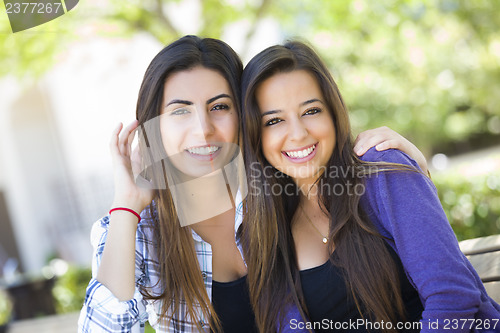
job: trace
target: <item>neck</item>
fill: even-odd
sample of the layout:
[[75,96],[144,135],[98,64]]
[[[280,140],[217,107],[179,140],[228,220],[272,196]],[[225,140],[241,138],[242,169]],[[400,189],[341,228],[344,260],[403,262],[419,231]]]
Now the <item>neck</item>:
[[233,208],[225,212],[216,216],[191,225],[191,227],[200,237],[213,246],[218,245],[229,243],[234,243],[235,239],[235,209]]
[[299,189],[303,196],[304,196],[308,199],[317,199],[319,190],[318,186],[319,180],[323,173],[320,169],[310,177],[306,178],[292,178],[296,185]]
[[300,196],[300,200],[301,204],[305,205],[309,205],[308,201],[312,203],[317,202],[319,195],[319,188],[316,179],[310,179],[293,179],[296,185],[300,191],[301,195]]
[[233,209],[234,205],[233,195],[230,191],[226,183],[223,172],[219,169],[211,174],[201,177],[176,185],[169,186],[181,225],[185,226],[209,220]]
[[320,216],[324,215],[328,217],[325,213],[327,211],[322,202],[320,202],[320,191],[319,186],[315,180],[312,180],[308,182],[302,182],[301,185],[297,184],[300,189],[300,193],[299,205],[301,205],[304,210],[313,216]]

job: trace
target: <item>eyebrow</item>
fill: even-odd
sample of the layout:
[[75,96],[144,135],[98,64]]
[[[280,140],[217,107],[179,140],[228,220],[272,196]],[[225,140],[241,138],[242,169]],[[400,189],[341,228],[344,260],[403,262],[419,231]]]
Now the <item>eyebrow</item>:
[[300,106],[304,106],[308,104],[310,104],[316,102],[321,102],[319,103],[324,104],[321,100],[317,98],[313,98],[313,99],[308,100],[300,104]]
[[[304,102],[300,103],[300,106],[304,106],[315,102],[320,102],[321,104],[325,104],[319,99],[315,98],[308,100]],[[279,110],[273,110],[267,111],[261,114],[262,117],[273,114],[279,113],[282,111],[278,109]]]
[[[175,100],[171,100],[165,107],[170,106],[168,105],[176,104],[193,105],[193,102],[187,100],[173,99]],[[213,102],[218,99],[223,98],[230,98],[231,100],[231,96],[227,94],[223,93],[218,95],[217,95],[207,100],[206,103],[207,105]]]
[[261,114],[262,117],[272,114],[280,113],[282,111],[280,110],[269,110],[271,111],[267,111]]
[[231,99],[231,96],[227,94],[223,93],[221,94],[220,94],[207,100],[206,104],[208,105],[209,104],[213,102],[218,99],[223,98],[227,98]]
[[191,105],[194,103],[190,101],[185,100],[175,99],[173,100],[171,100],[165,107],[165,108],[170,105],[174,104],[178,104]]

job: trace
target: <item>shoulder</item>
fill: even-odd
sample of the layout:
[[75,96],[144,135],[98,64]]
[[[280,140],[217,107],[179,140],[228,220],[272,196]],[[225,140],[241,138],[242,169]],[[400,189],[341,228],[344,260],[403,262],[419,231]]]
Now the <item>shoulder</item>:
[[407,165],[415,167],[420,170],[418,163],[405,153],[397,149],[389,149],[382,151],[378,151],[372,146],[365,154],[360,157],[361,160],[367,162],[378,162],[393,163]]
[[[364,179],[366,185],[364,195],[363,202],[379,209],[390,202],[390,205],[397,206],[409,198],[417,199],[418,192],[418,199],[429,198],[431,197],[439,202],[436,196],[438,192],[431,180],[421,172],[417,162],[400,150],[394,149],[390,149],[383,151],[378,151],[374,148],[371,148],[360,158],[362,161],[376,163],[373,169],[369,166],[371,172]],[[382,163],[391,163],[386,169]],[[402,166],[399,169],[397,165]]]
[[[437,192],[435,186],[431,180],[421,170],[417,162],[405,153],[396,149],[390,149],[383,151],[378,151],[374,148],[370,148],[360,159],[365,162],[374,163],[373,168],[369,166],[371,172],[366,178],[367,192],[375,189],[380,191],[384,187],[384,192],[398,188],[406,189],[411,188],[415,191],[415,187],[429,189],[433,192]],[[387,168],[382,164],[390,163]]]

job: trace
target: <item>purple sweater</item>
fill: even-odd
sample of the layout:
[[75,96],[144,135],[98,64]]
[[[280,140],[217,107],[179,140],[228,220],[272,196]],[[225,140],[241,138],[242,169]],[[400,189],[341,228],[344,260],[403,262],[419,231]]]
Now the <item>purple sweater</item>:
[[[500,332],[500,321],[492,321],[500,318],[500,306],[488,296],[480,279],[473,267],[460,250],[457,240],[440,203],[435,186],[427,177],[419,173],[407,172],[382,172],[367,179],[366,192],[362,199],[361,203],[380,233],[389,239],[389,243],[399,256],[409,279],[419,293],[424,309],[422,316],[422,332]],[[388,162],[417,166],[416,162],[400,151],[392,149],[380,152],[372,148],[361,159],[365,161]],[[479,323],[488,319],[491,327],[474,330],[470,329],[471,323]]]
[[[480,279],[473,267],[460,250],[454,233],[441,206],[436,189],[432,181],[422,174],[413,172],[381,172],[367,179],[365,193],[361,200],[361,204],[380,233],[388,238],[388,242],[399,256],[409,279],[418,292],[424,307],[421,333],[454,332],[500,332],[500,306],[488,296]],[[419,168],[416,162],[401,151],[392,149],[380,152],[372,148],[362,156],[362,160],[376,162],[389,162],[410,165]],[[294,308],[287,313],[288,323],[292,320],[301,321],[298,310]],[[283,332],[304,332],[286,325]],[[471,324],[482,324],[482,329],[471,329]]]

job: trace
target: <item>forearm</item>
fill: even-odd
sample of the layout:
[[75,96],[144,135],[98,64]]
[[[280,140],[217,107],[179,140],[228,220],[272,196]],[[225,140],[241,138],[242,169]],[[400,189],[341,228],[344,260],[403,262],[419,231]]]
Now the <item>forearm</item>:
[[109,228],[108,233],[96,279],[105,286],[121,301],[126,301],[133,297],[135,286],[135,242],[137,227],[137,217],[130,213],[125,211],[114,211],[110,216]]

